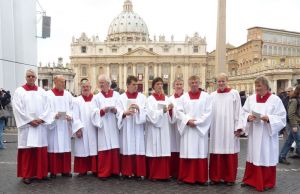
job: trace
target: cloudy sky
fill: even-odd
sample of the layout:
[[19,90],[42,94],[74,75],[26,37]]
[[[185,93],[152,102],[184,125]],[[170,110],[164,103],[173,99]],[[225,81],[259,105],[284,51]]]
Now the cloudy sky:
[[[73,36],[78,37],[83,31],[89,36],[94,35],[98,35],[103,42],[106,37],[109,26],[112,21],[122,10],[124,0],[38,0],[48,16],[52,17],[51,26],[51,38],[38,40],[38,61],[44,64],[56,62],[58,57],[63,57],[65,62],[69,62],[70,50],[70,44]],[[167,40],[170,40],[171,35],[174,35],[175,41],[183,41],[186,35],[192,36],[196,31],[201,36],[207,38],[207,51],[215,50],[217,7],[217,0],[132,0],[133,4],[133,10],[141,16],[147,24],[151,40],[154,36],[165,35]],[[299,22],[300,14],[300,0],[227,0],[227,42],[237,46],[246,42],[247,29],[254,26],[260,26],[300,32],[300,26]]]

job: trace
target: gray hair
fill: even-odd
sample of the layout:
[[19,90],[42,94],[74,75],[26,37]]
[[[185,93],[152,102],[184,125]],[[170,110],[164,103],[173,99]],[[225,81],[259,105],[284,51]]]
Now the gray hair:
[[29,73],[34,74],[36,77],[36,74],[35,70],[31,69],[27,69],[29,70],[26,70],[26,75]]
[[228,77],[226,73],[220,73],[217,77],[217,79],[221,79],[219,78],[223,77],[227,80],[225,81],[228,81]]
[[184,83],[183,79],[179,77],[177,77],[173,82],[173,87],[174,87],[176,82],[179,81],[180,81]]
[[98,81],[102,80],[106,80],[104,81],[108,82],[109,86],[111,86],[111,79],[107,76],[104,74],[102,74],[98,76]]
[[263,76],[259,76],[261,77],[257,77],[255,81],[255,84],[260,83],[261,83],[266,86],[267,86],[268,91],[270,88],[269,82],[267,78]]

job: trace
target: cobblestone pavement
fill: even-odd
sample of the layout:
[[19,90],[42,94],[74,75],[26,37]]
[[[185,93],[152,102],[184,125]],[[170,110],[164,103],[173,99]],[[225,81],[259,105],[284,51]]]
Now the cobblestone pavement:
[[[30,185],[23,184],[20,179],[16,177],[16,158],[17,136],[13,133],[8,133],[3,137],[9,142],[5,144],[8,148],[4,150],[0,150],[0,194],[13,193],[11,194],[24,193],[28,193],[32,194],[37,193],[73,193],[123,193],[140,194],[157,193],[161,194],[166,193],[178,193],[182,194],[201,193],[216,193],[220,194],[231,193],[259,193],[251,188],[241,188],[239,182],[241,182],[244,171],[247,139],[241,139],[241,152],[239,155],[239,165],[237,182],[234,186],[230,187],[222,185],[216,186],[209,186],[205,187],[198,185],[178,185],[175,180],[168,182],[151,182],[147,180],[140,182],[133,180],[121,180],[114,178],[104,181],[99,180],[91,175],[84,177],[76,177],[68,178],[58,177],[57,179],[48,181],[34,182]],[[277,187],[264,193],[273,193],[284,194],[291,193],[296,194],[300,193],[300,159],[288,159],[293,163],[290,165],[283,165],[279,164],[277,167]]]

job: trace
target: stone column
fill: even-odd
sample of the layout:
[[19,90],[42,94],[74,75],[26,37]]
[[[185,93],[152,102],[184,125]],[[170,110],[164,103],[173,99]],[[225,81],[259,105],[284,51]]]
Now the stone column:
[[277,94],[277,82],[276,78],[273,82],[273,86],[271,86],[272,90],[271,92]]
[[170,85],[170,89],[169,93],[171,96],[174,92],[173,85],[173,83],[175,79],[175,75],[174,66],[176,66],[176,64],[170,64],[170,73],[169,71],[170,77],[169,81]]
[[110,79],[110,64],[105,64],[106,68],[106,77],[107,75]]
[[201,87],[203,89],[207,89],[205,88],[206,82],[206,69],[205,64],[201,64],[203,65],[200,65],[200,70],[201,74],[200,72],[201,84],[202,82]]
[[149,64],[145,64],[145,74],[143,78],[144,80],[144,92],[145,96],[148,92],[149,85],[148,87],[149,81],[149,77],[148,73],[149,75],[148,70]]
[[134,76],[137,76],[137,72],[136,68],[137,64],[132,64],[132,72]]
[[92,76],[89,78],[91,82],[92,88],[96,88],[95,87],[97,83],[96,69],[96,65],[95,64],[91,65],[91,68],[90,68],[92,72],[91,73],[90,75]]
[[184,64],[184,72],[183,70],[184,77],[183,75],[184,83],[184,90],[187,91],[188,91],[189,86],[188,85],[189,71],[189,64]]
[[[118,64],[118,87],[121,89],[125,89],[127,88],[122,88],[122,77],[123,79],[122,74],[122,65],[120,64]],[[124,82],[126,82],[126,79],[124,79]]]
[[164,64],[157,64],[158,66],[158,75],[157,76],[161,77],[162,75],[162,65]]
[[215,56],[216,62],[216,75],[217,75],[222,72],[227,73],[228,69],[227,70],[226,57],[226,0],[218,0],[218,8],[217,27],[217,31],[216,50],[216,58]]
[[125,63],[123,64],[124,72],[123,70],[124,77],[123,75],[124,80],[123,85],[123,89],[127,90],[126,89],[126,85],[127,73],[127,63]]
[[155,77],[157,77],[158,76],[157,71],[157,66],[160,64],[155,63],[154,65],[153,63],[154,76]]
[[292,85],[292,80],[290,79],[288,79],[288,86],[286,87],[291,87]]

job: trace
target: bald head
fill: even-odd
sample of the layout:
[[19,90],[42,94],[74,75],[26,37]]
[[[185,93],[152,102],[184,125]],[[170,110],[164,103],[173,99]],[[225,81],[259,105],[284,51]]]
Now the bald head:
[[54,80],[55,88],[56,88],[61,91],[64,90],[65,86],[65,79],[63,75],[56,75],[55,77],[54,75]]

